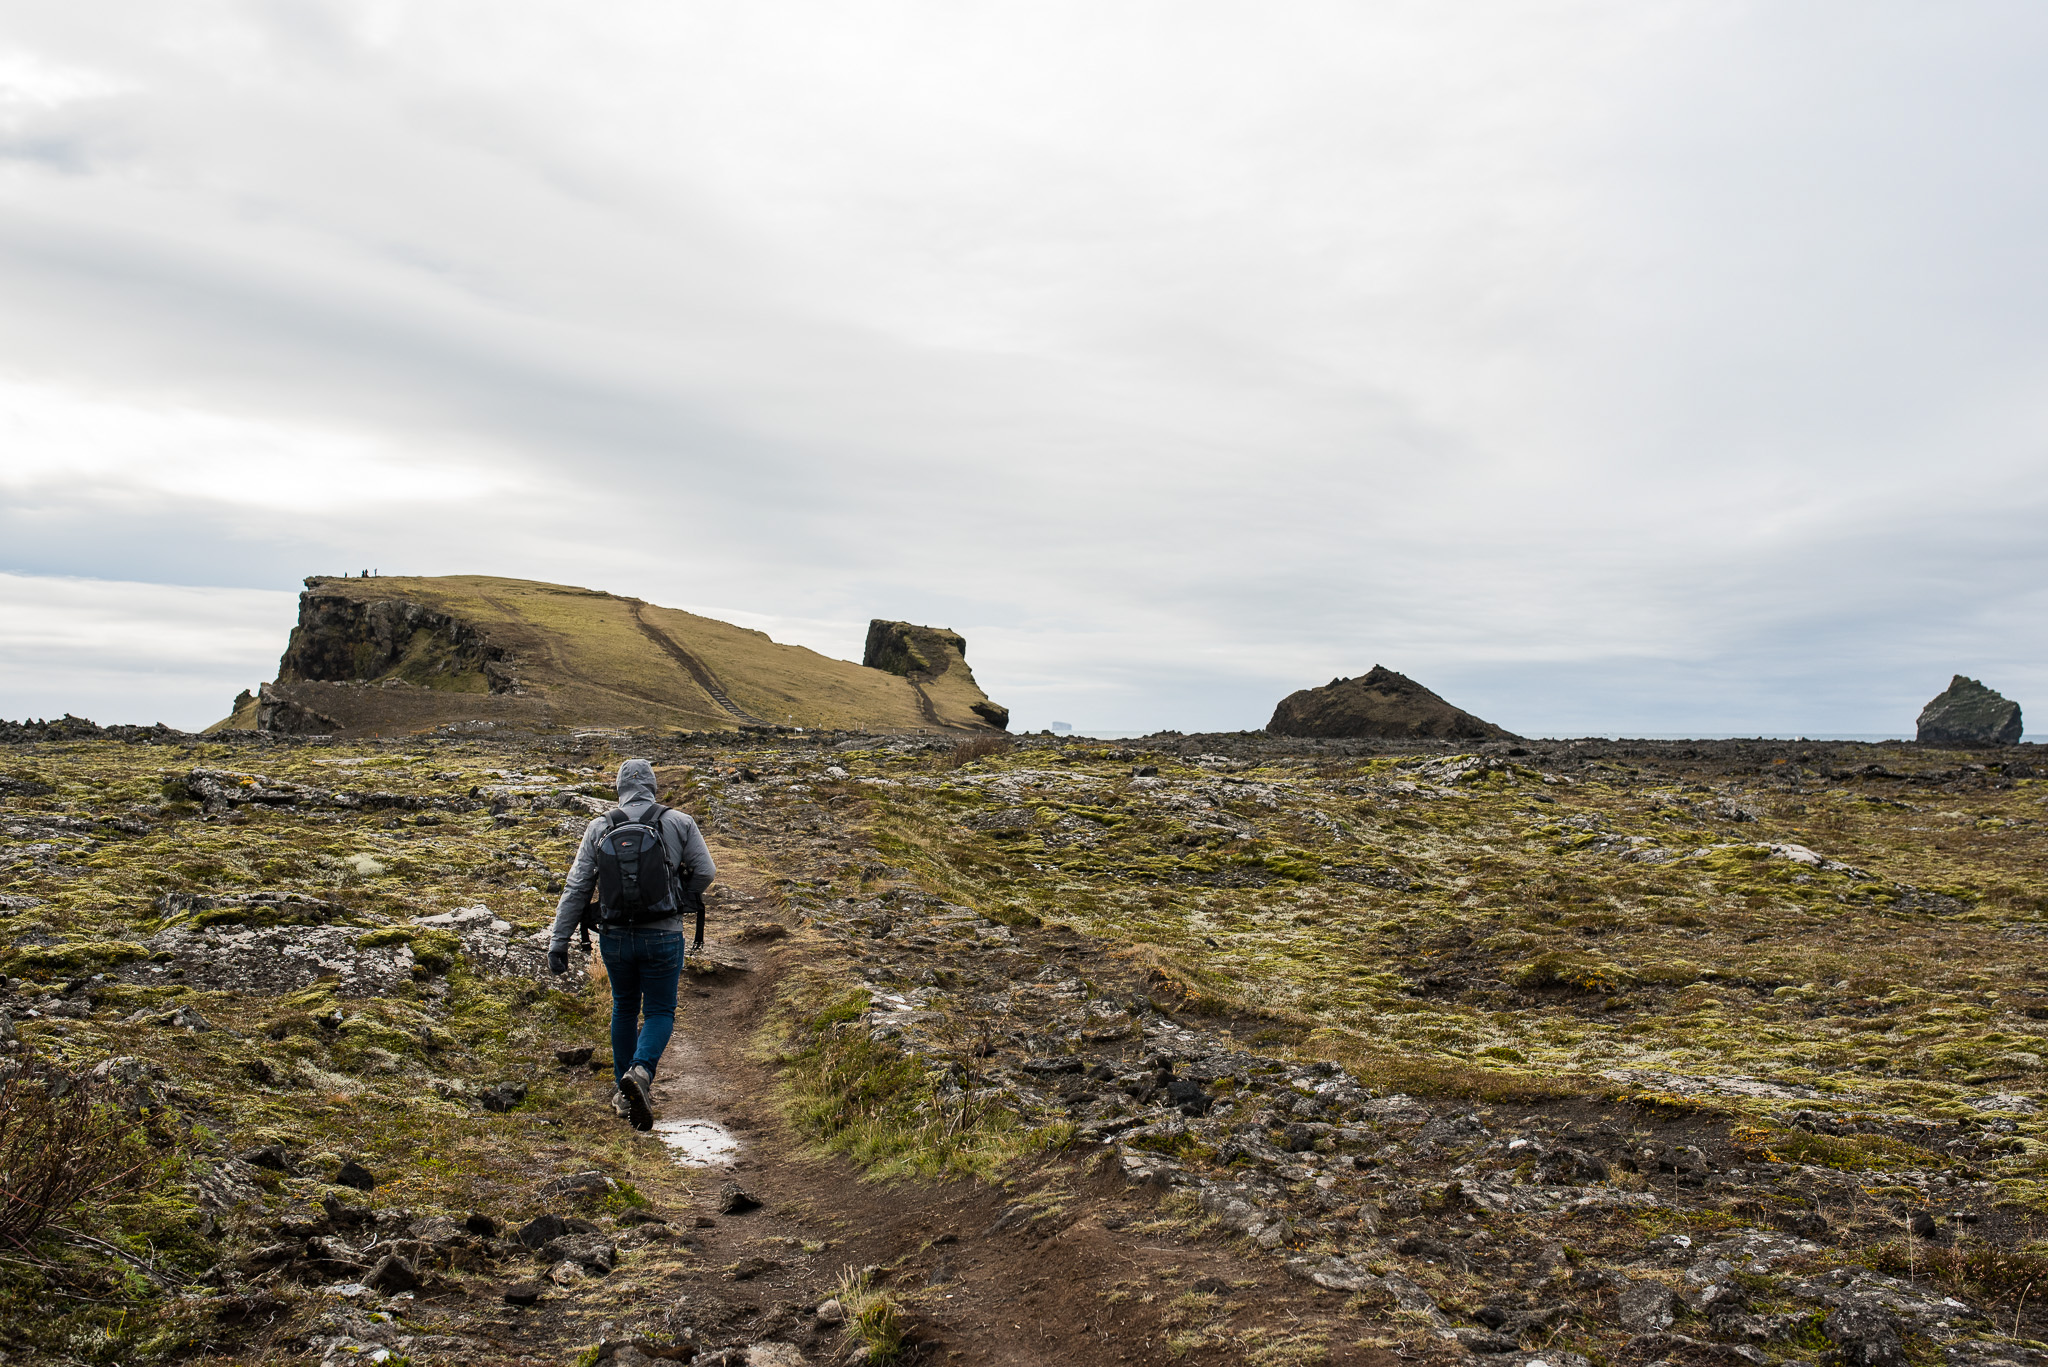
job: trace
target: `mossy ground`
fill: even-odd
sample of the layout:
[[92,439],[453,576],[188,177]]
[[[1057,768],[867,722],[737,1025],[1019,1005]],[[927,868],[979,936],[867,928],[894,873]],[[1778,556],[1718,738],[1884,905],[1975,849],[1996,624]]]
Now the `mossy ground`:
[[[1142,948],[1197,1002],[1259,1011],[1312,1028],[1307,1044],[1358,1057],[1379,1053],[1469,1076],[1474,1069],[1588,1079],[1623,1070],[1757,1078],[1875,1103],[1941,1110],[1973,1090],[2039,1087],[2048,1063],[2048,971],[2038,954],[2048,926],[2048,846],[2042,821],[2048,783],[1941,792],[1903,804],[1888,781],[1779,780],[1771,772],[1699,776],[1614,763],[1552,760],[1550,779],[1532,758],[1460,783],[1412,785],[1397,759],[1205,767],[1142,751],[1092,756],[1070,749],[986,759],[975,774],[920,774],[915,760],[877,762],[871,771],[900,785],[868,789],[877,845],[934,890],[969,905],[1059,922]],[[1769,854],[1766,844],[1806,845],[1853,871],[1828,869]],[[1744,806],[1756,819],[1728,822],[1713,810],[1718,799]],[[1158,765],[1158,779],[1132,787],[1132,759]],[[992,830],[982,818],[999,806],[1017,814]],[[1656,864],[1622,857],[1643,849],[1672,856]]]
[[[1968,1117],[1989,1092],[2040,1102],[2048,1060],[2048,847],[2041,824],[2048,786],[1958,757],[1854,746],[1699,759],[1567,746],[1467,767],[1387,755],[1195,757],[1182,749],[1036,744],[950,766],[943,752],[881,743],[829,753],[787,746],[671,749],[661,770],[670,796],[708,826],[769,822],[811,848],[789,906],[916,888],[1015,926],[1073,926],[1149,976],[1156,997],[1270,1052],[1333,1056],[1382,1088],[1514,1106],[1626,1095],[1644,1106],[1712,1114],[1756,1153],[1865,1175],[1872,1189],[1953,1161],[1893,1136],[1794,1129],[1784,1112],[1805,1105],[1843,1120]],[[160,1177],[94,1228],[156,1269],[160,1282],[60,1249],[57,1272],[8,1271],[0,1314],[35,1351],[98,1362],[185,1359],[236,1338],[178,1291],[220,1256],[181,1182],[222,1154],[282,1142],[303,1155],[305,1177],[271,1181],[270,1207],[308,1202],[346,1157],[396,1174],[371,1200],[421,1211],[530,1213],[536,1173],[631,1160],[617,1131],[564,1102],[575,1081],[551,1066],[553,1041],[603,1042],[599,994],[473,974],[440,933],[409,918],[482,902],[525,934],[545,922],[583,817],[577,809],[468,798],[488,784],[599,792],[628,739],[529,746],[432,740],[307,745],[47,743],[5,751],[3,972],[25,981],[17,1002],[100,973],[90,1018],[18,1020],[25,1046],[59,1065],[140,1053],[161,1069]],[[771,1038],[791,1114],[817,1138],[879,1171],[988,1177],[1048,1139],[996,1115],[946,1115],[931,1075],[844,1024],[858,975],[826,959],[790,982]],[[326,982],[283,997],[201,990],[146,971],[146,941],[168,926],[289,922],[306,903],[193,905],[249,892],[306,894],[365,944],[406,942],[419,963],[414,982],[379,998],[343,998]],[[201,811],[179,782],[192,767],[251,770],[286,782],[414,797],[432,808]],[[1988,1170],[2017,1211],[2048,1207],[2048,1128],[2020,1109]],[[139,1008],[190,1006],[218,1028],[204,1033],[120,1023]],[[1315,1361],[1322,1339],[1277,1333],[1239,1346],[1274,1361]],[[525,1106],[494,1115],[464,1095],[505,1080],[528,1086]],[[1959,1286],[2014,1275],[2013,1255],[1955,1268]],[[1198,1296],[1173,1310],[1192,1346],[1210,1323]],[[1765,848],[1798,845],[1825,864]]]

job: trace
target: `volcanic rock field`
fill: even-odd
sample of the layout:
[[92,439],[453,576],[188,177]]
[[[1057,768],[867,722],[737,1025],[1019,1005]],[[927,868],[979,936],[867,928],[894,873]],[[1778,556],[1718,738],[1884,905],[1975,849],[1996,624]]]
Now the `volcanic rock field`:
[[[0,735],[0,1040],[10,1107],[0,1118],[0,1348],[6,1362],[809,1363],[1436,1363],[1632,1367],[1664,1362],[1949,1367],[2048,1363],[2048,1090],[2048,792],[2030,745],[1949,751],[1915,744],[1328,740],[1170,733],[1130,742],[941,735],[532,733],[476,724],[387,741],[62,724]],[[650,1136],[610,1113],[606,986],[583,954],[566,980],[546,975],[543,930],[583,823],[609,805],[620,760],[652,757],[667,800],[697,816],[719,861],[706,953],[692,959]],[[35,1205],[70,1173],[97,1175],[74,1203]]]

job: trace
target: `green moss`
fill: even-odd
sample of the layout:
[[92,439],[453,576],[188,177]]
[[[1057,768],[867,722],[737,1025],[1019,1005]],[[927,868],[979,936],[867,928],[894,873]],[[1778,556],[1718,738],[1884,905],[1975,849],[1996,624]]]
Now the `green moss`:
[[98,970],[149,957],[149,950],[143,944],[122,940],[90,940],[50,946],[30,947],[15,950],[4,960],[8,973],[33,978]]

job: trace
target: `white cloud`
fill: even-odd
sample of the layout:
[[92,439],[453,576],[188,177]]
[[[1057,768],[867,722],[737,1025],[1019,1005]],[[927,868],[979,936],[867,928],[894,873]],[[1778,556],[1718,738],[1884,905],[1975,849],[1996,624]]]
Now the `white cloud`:
[[165,723],[196,730],[226,715],[234,693],[271,677],[297,609],[294,593],[0,574],[0,695],[8,700],[8,717],[82,715],[103,723]]
[[705,605],[847,655],[869,616],[923,618],[961,629],[990,691],[1087,725],[1255,726],[1292,687],[1386,662],[1515,727],[1673,731],[1710,716],[1771,729],[1882,731],[1970,661],[2011,692],[2048,684],[2048,656],[2015,626],[2040,606],[2048,302],[2035,258],[2048,221],[2042,16],[2027,7],[1822,3],[1796,12],[1692,3],[1089,6],[529,5],[219,7],[174,1],[17,15],[9,122],[0,161],[0,540],[18,572],[283,587],[313,569],[517,573]]

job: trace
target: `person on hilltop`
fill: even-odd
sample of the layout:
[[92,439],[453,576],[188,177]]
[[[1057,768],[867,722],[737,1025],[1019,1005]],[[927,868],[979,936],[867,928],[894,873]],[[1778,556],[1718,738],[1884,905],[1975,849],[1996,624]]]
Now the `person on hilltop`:
[[702,947],[702,893],[715,880],[716,866],[693,818],[657,802],[654,770],[646,759],[628,759],[617,775],[618,806],[588,824],[564,886],[554,921],[549,956],[549,971],[559,975],[568,972],[570,935],[589,917],[596,925],[613,1000],[611,1027],[615,1110],[641,1132],[653,1128],[651,1082],[673,1031],[678,982],[685,955],[684,910],[695,906],[698,947]]

